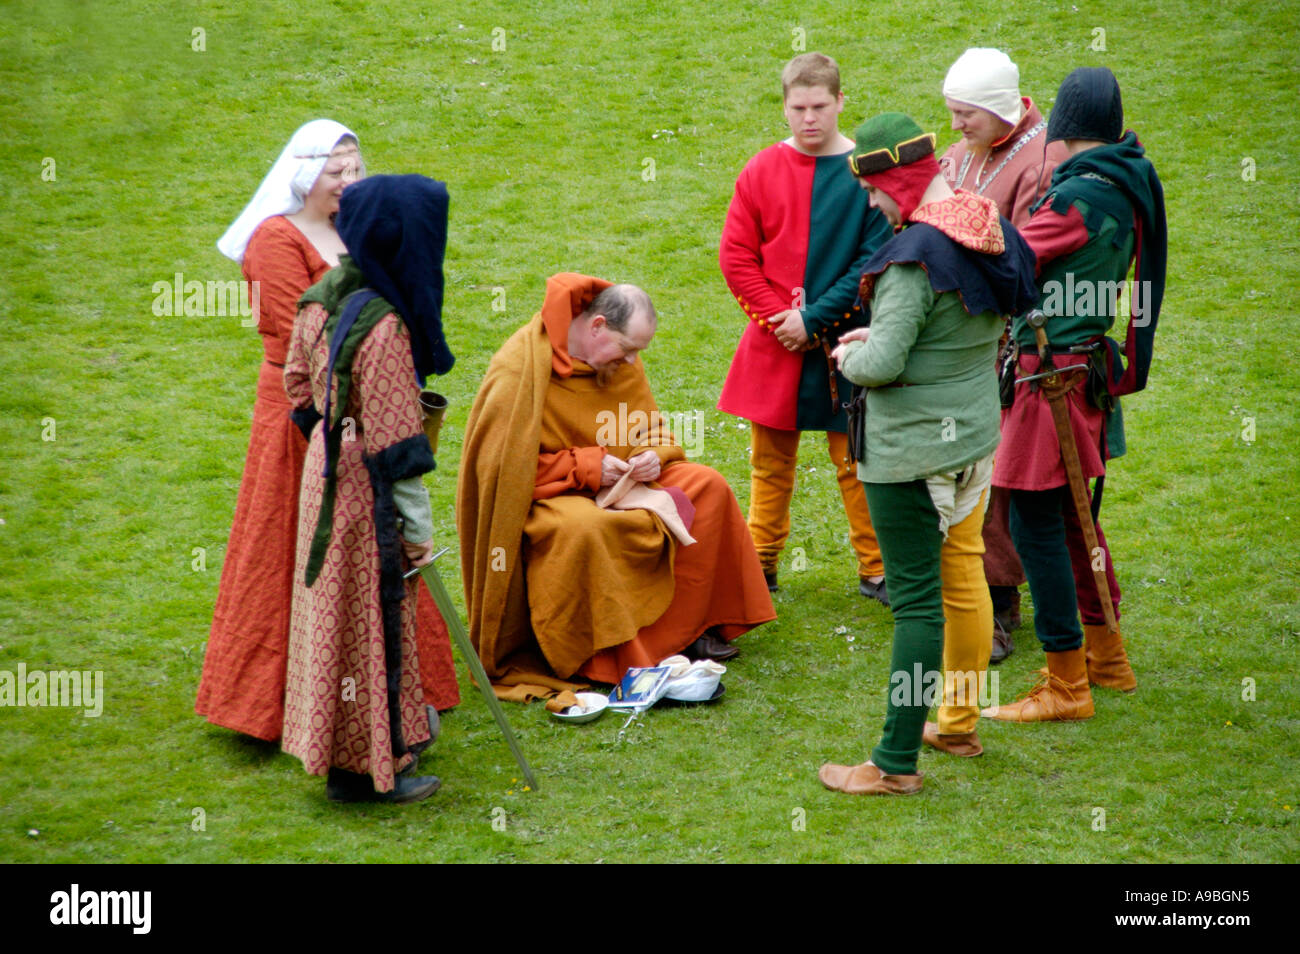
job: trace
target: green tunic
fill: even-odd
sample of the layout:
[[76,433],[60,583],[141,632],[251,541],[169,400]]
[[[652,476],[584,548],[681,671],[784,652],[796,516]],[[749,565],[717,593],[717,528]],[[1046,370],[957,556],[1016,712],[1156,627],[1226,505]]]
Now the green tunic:
[[871,303],[872,325],[868,342],[850,342],[842,370],[850,381],[868,387],[863,458],[858,465],[859,478],[866,483],[898,483],[958,470],[995,450],[999,440],[1000,407],[994,365],[1004,320],[992,311],[969,315],[955,290],[936,295],[923,268],[915,264],[897,264],[887,267],[877,278]]

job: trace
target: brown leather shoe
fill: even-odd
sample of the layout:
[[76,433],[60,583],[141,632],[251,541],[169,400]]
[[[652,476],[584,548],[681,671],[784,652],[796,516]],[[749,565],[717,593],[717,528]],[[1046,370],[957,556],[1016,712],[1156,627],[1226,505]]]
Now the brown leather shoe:
[[960,757],[975,757],[981,755],[984,750],[976,732],[953,734],[940,734],[938,723],[926,721],[923,732],[923,743],[935,749]]
[[1087,671],[1089,682],[1093,685],[1132,693],[1136,688],[1136,678],[1127,657],[1120,632],[1111,633],[1105,624],[1098,625],[1084,624]]
[[730,644],[716,634],[714,630],[710,629],[682,651],[689,660],[710,659],[718,661],[723,661],[736,657],[740,651],[738,647]]
[[886,774],[869,761],[858,766],[846,766],[827,763],[820,768],[818,777],[826,788],[851,794],[906,795],[918,793],[922,788],[923,774],[896,775]]
[[993,631],[992,646],[989,662],[990,665],[1001,663],[1013,653],[1015,647],[1009,631],[995,615]]
[[1022,619],[1018,602],[1017,600],[1017,604],[1007,609],[1000,611],[995,611],[994,617],[1008,633],[1012,633],[1022,625]]
[[1083,646],[1071,651],[1046,653],[1047,672],[1043,680],[1021,699],[1009,705],[991,707],[981,711],[982,716],[1010,722],[1070,721],[1085,720],[1095,715],[1089,686]]

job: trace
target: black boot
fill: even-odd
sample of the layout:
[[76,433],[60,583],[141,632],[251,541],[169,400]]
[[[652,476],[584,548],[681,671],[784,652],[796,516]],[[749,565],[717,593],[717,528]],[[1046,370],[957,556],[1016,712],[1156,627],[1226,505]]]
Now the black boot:
[[400,774],[395,778],[392,792],[376,792],[371,776],[331,767],[327,778],[326,795],[330,800],[340,802],[385,802],[401,804],[420,800],[433,794],[440,788],[441,782],[436,776],[415,776]]

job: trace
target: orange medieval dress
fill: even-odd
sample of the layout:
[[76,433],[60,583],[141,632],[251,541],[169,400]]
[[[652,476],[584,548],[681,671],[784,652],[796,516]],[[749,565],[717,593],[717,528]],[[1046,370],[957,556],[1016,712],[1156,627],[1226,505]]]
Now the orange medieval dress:
[[[258,379],[250,439],[204,661],[195,709],[212,723],[272,742],[281,737],[299,493],[307,442],[289,417],[292,407],[285,392],[284,367],[300,295],[330,269],[306,236],[283,215],[265,220],[250,238],[243,261],[243,275],[257,293],[255,313],[265,352]],[[447,630],[428,593],[422,593],[419,607],[420,641],[425,667],[422,676],[427,700],[441,710],[460,702]]]

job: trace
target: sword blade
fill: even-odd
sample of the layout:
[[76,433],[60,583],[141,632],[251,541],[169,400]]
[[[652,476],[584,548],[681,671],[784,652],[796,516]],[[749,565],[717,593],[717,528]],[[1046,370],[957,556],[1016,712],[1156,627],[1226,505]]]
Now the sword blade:
[[[461,619],[439,574],[435,563],[431,561],[417,570],[432,596],[456,644],[498,725],[525,779],[534,791],[538,789],[538,784],[500,704]],[[448,548],[444,548],[438,555],[447,552]]]

